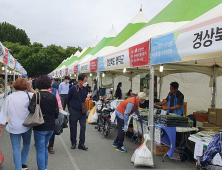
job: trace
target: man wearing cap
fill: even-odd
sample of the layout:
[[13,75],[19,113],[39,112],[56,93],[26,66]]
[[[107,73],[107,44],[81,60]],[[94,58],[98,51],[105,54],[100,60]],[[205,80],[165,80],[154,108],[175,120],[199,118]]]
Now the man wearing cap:
[[27,74],[22,74],[22,77],[26,79],[28,82],[28,91],[33,92],[31,93],[36,93],[36,91],[32,89],[32,87],[31,82],[28,81],[28,77]]
[[67,101],[67,97],[69,90],[69,82],[70,78],[69,76],[65,76],[65,78],[64,82],[62,82],[59,86],[59,91],[60,97],[62,104],[62,106],[65,111],[66,108],[67,103],[68,105]]
[[135,112],[139,119],[140,119],[140,114],[138,108],[139,105],[144,103],[146,98],[146,94],[144,92],[140,92],[137,97],[132,97],[121,102],[117,107],[115,112],[116,112],[117,121],[118,127],[118,134],[115,141],[114,140],[113,147],[114,147],[118,148],[115,150],[122,152],[127,152],[123,145],[124,139],[124,133],[127,132],[128,128],[128,124],[129,116]]
[[179,86],[180,85],[176,82],[172,82],[170,85],[170,92],[167,97],[167,98],[162,101],[163,102],[154,103],[157,105],[163,105],[167,104],[167,107],[163,107],[163,110],[167,110],[168,115],[170,113],[178,114],[176,115],[181,116],[183,116],[184,112],[184,95],[178,90]]

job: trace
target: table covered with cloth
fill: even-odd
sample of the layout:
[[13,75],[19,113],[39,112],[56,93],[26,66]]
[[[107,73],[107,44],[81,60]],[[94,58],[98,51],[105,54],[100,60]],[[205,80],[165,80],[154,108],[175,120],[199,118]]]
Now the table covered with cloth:
[[180,132],[182,133],[194,131],[198,131],[198,128],[192,127],[193,128],[183,127],[170,127],[162,126],[157,124],[153,124],[156,126],[157,125],[161,127],[161,143],[162,143],[169,146],[170,148],[168,152],[167,153],[170,158],[172,158],[174,154],[176,142],[176,132]]

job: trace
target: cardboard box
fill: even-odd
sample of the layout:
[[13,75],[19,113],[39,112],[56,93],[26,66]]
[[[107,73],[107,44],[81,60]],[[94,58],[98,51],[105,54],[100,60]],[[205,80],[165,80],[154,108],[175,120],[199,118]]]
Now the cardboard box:
[[194,117],[195,115],[196,121],[203,122],[207,122],[208,120],[208,114],[204,114],[193,112]]
[[158,156],[162,156],[166,154],[170,148],[169,146],[165,145],[162,144],[161,147],[156,145],[154,145],[154,155]]
[[214,108],[209,108],[208,111],[208,123],[213,124],[219,126],[217,125],[222,125],[222,120],[221,122],[222,118],[222,109]]

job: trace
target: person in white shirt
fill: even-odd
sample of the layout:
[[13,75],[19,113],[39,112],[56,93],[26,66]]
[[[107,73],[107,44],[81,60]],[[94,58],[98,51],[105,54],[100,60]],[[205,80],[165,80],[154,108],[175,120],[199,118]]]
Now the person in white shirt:
[[[28,83],[26,79],[21,77],[20,76],[13,84],[14,89],[15,87],[16,92],[14,92],[6,98],[2,107],[0,114],[0,137],[2,133],[2,125],[6,125],[7,117],[9,117],[9,121],[6,127],[6,130],[10,133],[10,137],[13,150],[13,157],[15,166],[15,170],[28,170],[27,161],[30,148],[31,141],[31,137],[32,129],[28,127],[25,127],[22,125],[24,122],[29,113],[28,107],[30,102],[30,98],[32,98],[33,94],[34,93],[27,93],[26,91],[28,87]],[[23,144],[22,151],[20,150],[21,136],[23,139]],[[5,144],[1,144],[1,146],[3,145]]]

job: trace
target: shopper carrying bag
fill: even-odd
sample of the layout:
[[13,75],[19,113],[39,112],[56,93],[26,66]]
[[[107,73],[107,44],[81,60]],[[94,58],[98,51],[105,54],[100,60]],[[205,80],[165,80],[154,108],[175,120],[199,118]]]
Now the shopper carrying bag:
[[[29,114],[23,124],[23,126],[28,127],[32,127],[40,125],[44,123],[44,121],[42,113],[40,106],[40,98],[41,98],[39,93],[37,91],[36,95],[38,96],[39,100],[39,104],[37,104],[37,96],[36,99],[36,105],[34,113],[29,113]],[[30,97],[29,98],[30,100]]]
[[[13,151],[13,158],[15,166],[15,170],[26,170],[28,169],[27,162],[28,157],[30,148],[31,140],[31,135],[32,131],[30,127],[25,127],[22,125],[29,113],[28,107],[29,105],[29,96],[32,97],[34,93],[28,93],[27,95],[26,91],[28,86],[27,80],[24,78],[20,77],[13,83],[13,87],[14,87],[16,91],[11,94],[12,95],[7,96],[1,109],[0,116],[0,137],[2,133],[2,124],[5,125],[7,120],[7,117],[9,117],[9,121],[6,127],[6,129],[10,134],[11,143]],[[21,148],[21,138],[23,139],[22,146],[22,151]],[[4,144],[0,143],[2,144],[0,145],[4,147]]]
[[[55,125],[55,121],[58,117],[59,111],[57,100],[55,96],[48,91],[51,87],[51,82],[50,78],[46,75],[41,75],[36,81],[36,88],[40,89],[39,96],[38,94],[34,95],[32,99],[28,108],[31,113],[35,113],[36,106],[39,105],[41,109],[43,115],[44,123],[33,128],[36,151],[37,162],[38,170],[43,170],[47,169],[48,161],[48,150],[47,146],[50,139],[54,131]],[[37,99],[37,105],[36,103],[36,97]]]

